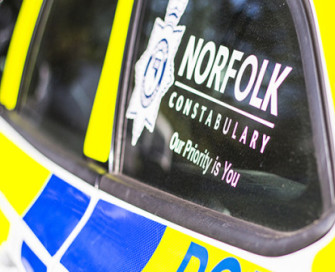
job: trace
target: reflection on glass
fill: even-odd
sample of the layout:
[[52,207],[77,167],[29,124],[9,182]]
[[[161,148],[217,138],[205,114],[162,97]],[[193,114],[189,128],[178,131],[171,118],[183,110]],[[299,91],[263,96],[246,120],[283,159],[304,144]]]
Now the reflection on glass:
[[[214,210],[279,230],[294,230],[307,225],[320,216],[322,207],[310,114],[299,44],[292,18],[286,1],[237,0],[211,1],[190,0],[179,25],[187,26],[175,59],[175,82],[162,99],[157,124],[152,134],[145,128],[135,147],[131,145],[133,120],[126,120],[126,140],[123,167],[124,173],[166,191]],[[168,1],[148,1],[135,59],[139,58],[147,47],[155,17],[163,18]],[[170,162],[162,164],[163,159]]]
[[6,57],[11,37],[14,27],[19,10],[22,2],[21,0],[12,0],[8,1],[0,1],[0,83],[5,64]]
[[[23,99],[23,114],[32,119],[32,123],[41,131],[69,150],[81,155],[84,138],[106,51],[115,11],[117,1],[101,1],[97,2],[87,1],[76,1],[62,0],[53,2],[45,26],[42,19],[34,41],[30,62],[33,67],[31,82],[22,93],[25,95]],[[33,53],[38,51],[36,61]],[[42,36],[41,43],[38,39]]]

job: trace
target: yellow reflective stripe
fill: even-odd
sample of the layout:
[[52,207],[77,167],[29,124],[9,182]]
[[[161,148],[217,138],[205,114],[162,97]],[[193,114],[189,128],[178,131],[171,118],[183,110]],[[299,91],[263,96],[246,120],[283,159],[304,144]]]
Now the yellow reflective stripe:
[[328,71],[329,78],[331,86],[333,99],[335,102],[335,49],[334,51],[335,45],[335,37],[333,33],[333,19],[334,15],[333,15],[335,8],[335,1],[329,1],[315,0],[314,3],[317,15],[324,52]]
[[[208,254],[208,261],[205,272],[211,272],[223,259],[230,257],[237,259],[241,267],[241,271],[269,271],[267,270],[229,253],[207,244],[199,240],[168,227],[167,228],[162,238],[162,239],[155,252],[142,272],[167,271],[177,271],[185,256],[190,246],[191,242],[201,246],[207,250]],[[200,262],[199,259],[192,257],[185,270],[183,271],[199,271]]]
[[112,29],[106,55],[93,107],[84,144],[84,154],[93,159],[102,162],[106,162],[110,152],[114,119],[114,114],[116,103],[118,87],[124,51],[133,4],[134,0],[119,0],[117,6]]
[[[39,193],[46,182],[51,173],[31,158],[8,139],[4,135],[0,133],[0,151],[1,149],[0,164],[1,168],[0,175],[0,190],[19,215],[23,215],[24,213]],[[2,225],[5,221],[0,214],[0,234],[1,232],[0,242],[1,244],[1,239],[6,239],[8,230],[8,226]],[[3,229],[5,233],[2,233]]]
[[12,38],[6,60],[4,72],[2,78],[0,89],[0,102],[8,108],[6,109],[12,110],[16,107],[22,75],[27,55],[37,19],[43,2],[43,0],[24,0],[21,7]]

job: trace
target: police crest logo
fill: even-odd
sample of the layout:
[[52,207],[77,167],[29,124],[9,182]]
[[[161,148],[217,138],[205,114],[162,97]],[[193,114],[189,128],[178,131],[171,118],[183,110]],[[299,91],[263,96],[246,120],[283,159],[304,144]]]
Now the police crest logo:
[[132,132],[132,145],[135,146],[145,126],[151,132],[153,132],[155,125],[161,101],[165,94],[174,83],[174,59],[186,27],[177,25],[188,4],[188,0],[170,0],[167,7],[164,21],[160,18],[156,18],[149,40],[147,48],[136,64],[135,67],[135,87],[127,110],[126,117],[134,120]]

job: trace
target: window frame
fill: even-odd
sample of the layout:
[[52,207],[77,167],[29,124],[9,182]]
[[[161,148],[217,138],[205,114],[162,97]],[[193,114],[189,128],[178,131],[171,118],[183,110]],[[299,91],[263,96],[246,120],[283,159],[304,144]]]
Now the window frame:
[[[325,86],[321,61],[320,46],[316,37],[316,32],[310,0],[287,0],[297,32],[304,70],[308,100],[311,112],[312,131],[317,133],[314,142],[318,159],[321,152],[317,140],[326,136],[325,145],[321,150],[326,150],[328,161],[320,163],[318,160],[318,168],[323,205],[323,212],[321,217],[312,224],[293,232],[285,232],[273,230],[265,227],[226,215],[190,202],[121,174],[122,148],[125,130],[124,125],[125,108],[131,94],[129,89],[132,79],[129,78],[131,67],[135,65],[136,60],[132,56],[138,45],[136,37],[139,26],[143,20],[142,11],[146,0],[139,0],[133,12],[131,25],[128,36],[126,54],[124,61],[123,70],[121,74],[113,137],[109,166],[109,174],[103,177],[100,183],[100,189],[118,198],[183,227],[240,248],[259,254],[267,256],[279,256],[290,253],[303,248],[314,242],[326,233],[335,222],[335,211],[333,191],[334,175],[334,121],[330,114],[327,93]],[[307,40],[302,48],[302,39]]]

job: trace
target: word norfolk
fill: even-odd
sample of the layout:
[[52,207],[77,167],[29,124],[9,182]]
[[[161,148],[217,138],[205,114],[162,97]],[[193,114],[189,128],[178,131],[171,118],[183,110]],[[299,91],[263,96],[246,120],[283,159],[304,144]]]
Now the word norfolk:
[[[190,81],[193,75],[195,84],[201,85],[206,82],[206,87],[211,88],[214,84],[214,90],[223,94],[227,86],[228,80],[235,80],[234,85],[234,96],[237,101],[242,102],[252,93],[249,104],[254,107],[266,111],[270,104],[270,113],[276,117],[278,114],[278,90],[292,70],[292,67],[286,66],[281,73],[282,64],[276,63],[266,90],[264,98],[259,98],[259,92],[265,77],[269,62],[266,58],[262,61],[261,67],[258,72],[259,60],[255,55],[247,56],[243,61],[239,69],[234,68],[242,59],[245,53],[237,50],[230,51],[226,46],[221,45],[216,50],[216,44],[212,41],[207,42],[203,47],[204,40],[200,38],[196,45],[196,37],[192,35],[189,39],[178,73],[179,76],[183,76],[186,69],[186,78]],[[242,77],[248,78],[248,82],[245,88],[241,89]],[[252,73],[247,72],[250,68]]]

